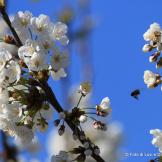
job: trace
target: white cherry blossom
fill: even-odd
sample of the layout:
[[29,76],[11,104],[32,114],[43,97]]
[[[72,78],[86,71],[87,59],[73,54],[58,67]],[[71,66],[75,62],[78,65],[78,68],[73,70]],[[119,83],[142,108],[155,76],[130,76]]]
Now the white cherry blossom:
[[4,104],[2,108],[3,108],[2,111],[2,113],[6,119],[16,122],[17,122],[21,119],[22,113],[22,107],[20,103],[18,102],[14,102],[10,104]]
[[58,71],[50,70],[50,73],[52,77],[54,80],[58,80],[67,76],[67,74],[64,70],[63,68],[59,69]]
[[105,116],[109,115],[110,112],[111,114],[112,109],[111,111],[110,103],[110,99],[107,97],[106,97],[101,101],[100,105],[97,105],[96,107],[98,115],[102,116],[106,117]]
[[17,82],[20,80],[21,75],[21,71],[20,67],[17,62],[13,61],[9,61],[5,66],[5,68],[4,66],[2,70],[1,68],[0,75],[0,84],[3,84],[4,82],[8,84],[12,83]]
[[26,64],[28,67],[30,71],[40,71],[44,69],[47,69],[47,59],[46,55],[42,54],[37,54],[35,53],[27,63],[26,61]]
[[39,35],[40,34],[44,34],[49,32],[50,26],[51,25],[50,18],[46,15],[42,14],[38,17],[33,17],[31,20],[31,26],[34,32]]
[[2,48],[0,51],[0,71],[3,69],[6,64],[7,61],[11,60],[12,56],[6,49]]
[[30,20],[32,17],[32,13],[28,12],[30,11],[24,11],[26,12],[19,11],[15,16],[12,21],[13,26],[18,30],[21,30],[21,28],[25,28],[29,26],[30,24]]
[[152,71],[148,70],[147,69],[144,73],[144,83],[148,85],[147,86],[148,88],[155,84],[156,82],[156,76]]
[[83,115],[81,115],[79,119],[79,120],[81,123],[85,123],[87,120],[87,116]]
[[52,37],[54,40],[58,40],[59,41],[64,45],[68,44],[69,41],[67,36],[66,36],[68,28],[67,25],[61,22],[57,22],[59,23],[54,24],[52,28]]
[[[3,53],[5,51],[9,51],[4,53],[10,53],[10,55],[14,56],[18,55],[17,54],[18,48],[16,45],[9,44],[4,42],[0,42],[0,50],[1,48],[0,54],[3,50]],[[7,55],[9,54],[4,54]],[[10,57],[11,57],[12,56],[10,56]],[[0,57],[0,59],[1,59],[1,58]]]
[[40,49],[39,44],[35,41],[33,41],[29,39],[29,40],[26,41],[25,45],[19,48],[18,50],[18,54],[21,60],[22,58],[25,62],[31,57],[35,54],[39,54],[40,53]]
[[154,39],[156,39],[156,35],[159,34],[161,34],[161,28],[159,24],[158,23],[154,23],[152,24],[151,24],[149,29],[145,32],[143,36],[146,41],[156,40]]
[[57,70],[61,69],[62,68],[66,68],[69,62],[69,57],[67,53],[65,52],[59,53],[61,52],[56,51],[56,53],[52,54],[50,61],[52,69]]
[[31,40],[27,41],[25,45],[19,48],[18,53],[19,57],[23,60],[24,60],[25,63],[28,67],[30,71],[39,71],[45,69],[47,69],[48,66],[47,61],[47,56],[44,52],[44,50],[42,50],[37,42],[33,41],[29,41]]
[[154,135],[153,136],[152,144],[156,147],[158,147],[161,154],[162,152],[162,131],[158,129],[153,129],[155,130],[150,130],[150,134]]

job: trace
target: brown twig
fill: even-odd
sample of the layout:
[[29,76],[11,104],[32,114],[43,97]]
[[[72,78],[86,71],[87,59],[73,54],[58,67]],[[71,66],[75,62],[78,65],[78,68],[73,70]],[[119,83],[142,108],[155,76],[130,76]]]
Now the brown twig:
[[17,33],[13,27],[9,18],[8,14],[6,12],[5,8],[0,8],[0,10],[2,17],[3,18],[10,29],[14,37],[18,47],[19,47],[23,45]]

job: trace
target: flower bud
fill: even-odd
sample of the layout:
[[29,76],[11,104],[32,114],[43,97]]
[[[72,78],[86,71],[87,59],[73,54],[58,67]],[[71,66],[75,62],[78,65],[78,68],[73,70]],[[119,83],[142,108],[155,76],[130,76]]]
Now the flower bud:
[[149,52],[154,48],[149,44],[145,44],[142,49],[144,53],[145,52]]
[[13,37],[9,35],[5,35],[3,38],[3,40],[5,43],[12,44],[16,45],[16,43]]
[[45,118],[41,117],[40,119],[37,119],[37,125],[39,129],[41,132],[45,132],[46,131],[48,127],[48,123]]
[[73,148],[72,152],[71,150],[70,152],[74,154],[78,154],[84,152],[85,149],[83,147],[79,146],[78,148]]
[[86,158],[86,155],[85,154],[81,154],[75,159],[79,162],[85,162]]
[[156,62],[159,56],[160,56],[160,52],[159,51],[153,54],[149,57],[149,62]]
[[96,112],[97,110],[96,114],[99,116],[105,117],[111,113],[112,111],[112,110],[110,106],[110,99],[107,97],[106,97],[101,101],[100,105],[97,105],[96,108]]
[[89,149],[87,150],[83,153],[87,156],[91,156],[92,155],[92,151]]
[[41,132],[45,132],[48,128],[48,126],[49,125],[46,124],[42,125],[38,127]]
[[156,41],[150,41],[150,45],[154,48],[157,47],[157,43],[159,42]]
[[161,56],[156,65],[157,70],[158,69],[162,67],[162,58]]
[[79,119],[79,120],[81,123],[85,123],[87,120],[87,116],[83,115],[81,115]]
[[20,67],[27,67],[24,61],[25,60],[20,59],[18,62]]
[[58,131],[58,133],[61,137],[64,133],[65,131],[65,126],[63,125],[61,125]]
[[89,146],[89,142],[86,142],[82,145],[84,145],[85,149],[88,149],[90,145]]
[[5,0],[0,0],[0,8],[4,8],[5,6]]
[[56,127],[60,124],[60,119],[58,119],[53,122]]
[[80,138],[81,140],[85,140],[85,135],[83,131],[80,133]]
[[96,121],[93,123],[93,127],[96,129],[106,131],[107,129],[107,128],[106,124],[101,122],[102,121]]
[[152,71],[146,70],[144,73],[144,81],[146,85],[147,83],[147,87],[150,88],[154,88],[158,86],[161,82],[161,76],[158,74],[153,73]]
[[38,79],[43,81],[47,81],[49,77],[48,71],[46,70],[42,70],[44,71],[39,71],[37,75],[37,77]]
[[96,145],[94,149],[94,154],[99,155],[100,154],[100,150]]
[[67,24],[71,21],[73,16],[75,16],[72,14],[74,14],[72,10],[70,8],[66,8],[60,13],[59,17],[59,21],[60,19],[62,23],[63,22]]
[[80,85],[80,89],[79,92],[82,93],[83,96],[86,96],[91,90],[91,84],[88,82],[84,82]]
[[85,136],[83,135],[81,135],[80,138],[81,140],[85,140]]

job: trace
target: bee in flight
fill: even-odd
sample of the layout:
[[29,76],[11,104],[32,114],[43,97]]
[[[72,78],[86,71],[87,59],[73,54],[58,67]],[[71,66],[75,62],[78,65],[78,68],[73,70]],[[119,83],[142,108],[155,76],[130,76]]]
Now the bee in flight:
[[135,90],[131,92],[131,96],[136,99],[138,100],[139,98],[140,93],[141,95],[141,91],[139,89],[135,89]]

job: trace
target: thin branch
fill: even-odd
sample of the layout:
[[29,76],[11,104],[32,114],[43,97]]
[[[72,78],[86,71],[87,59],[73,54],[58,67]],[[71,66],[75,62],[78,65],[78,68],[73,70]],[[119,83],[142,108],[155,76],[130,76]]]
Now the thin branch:
[[19,47],[23,45],[16,31],[15,30],[12,26],[11,22],[7,13],[6,12],[5,8],[0,8],[0,10],[2,17],[10,29],[14,37],[18,47]]
[[[51,104],[56,110],[59,113],[64,111],[64,110],[59,103],[55,96],[55,95],[52,90],[48,84],[49,83],[43,82],[45,83],[41,83],[41,85],[40,85],[45,92],[46,96],[48,100]],[[83,144],[85,141],[80,138],[80,137],[82,133],[83,134],[83,132],[81,132],[79,128],[77,127],[76,126],[70,119],[65,119],[65,120],[67,124],[71,129],[73,132],[74,134],[76,131],[79,136],[80,134],[79,139],[79,141]],[[100,156],[93,153],[92,156],[97,162],[105,162]],[[90,142],[91,144],[91,141]],[[93,149],[92,150],[93,152]]]

